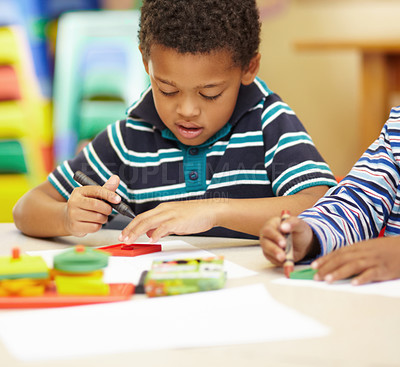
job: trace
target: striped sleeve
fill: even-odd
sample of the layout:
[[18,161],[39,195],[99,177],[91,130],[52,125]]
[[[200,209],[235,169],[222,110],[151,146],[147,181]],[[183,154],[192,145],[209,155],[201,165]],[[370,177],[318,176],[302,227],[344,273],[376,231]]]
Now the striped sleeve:
[[378,139],[371,145],[354,166],[350,172],[340,183],[337,187],[330,189],[324,197],[312,208],[307,210],[300,215],[310,226],[319,240],[321,248],[321,256],[343,246],[364,240],[377,237],[382,229],[386,226],[385,235],[391,235],[400,234],[400,211],[399,206],[400,202],[397,190],[400,180],[399,160],[400,156],[400,109],[393,109],[389,119],[384,126]]
[[273,193],[277,196],[292,195],[304,189],[315,186],[324,185],[331,187],[336,185],[336,181],[329,167],[317,150],[311,138],[291,108],[276,95],[271,95],[266,100],[262,117],[262,126],[265,148],[265,159],[264,164],[272,184]]

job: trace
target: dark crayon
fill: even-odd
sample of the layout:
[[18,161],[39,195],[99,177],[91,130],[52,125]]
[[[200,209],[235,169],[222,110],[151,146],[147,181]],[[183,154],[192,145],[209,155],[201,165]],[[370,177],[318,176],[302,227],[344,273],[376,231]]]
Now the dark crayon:
[[[125,203],[121,201],[120,203],[116,204],[106,202],[110,205],[118,212],[121,214],[131,218],[135,218],[135,215],[131,208]],[[99,186],[96,182],[91,179],[82,172],[80,171],[76,171],[73,177],[75,181],[79,183],[83,186]]]

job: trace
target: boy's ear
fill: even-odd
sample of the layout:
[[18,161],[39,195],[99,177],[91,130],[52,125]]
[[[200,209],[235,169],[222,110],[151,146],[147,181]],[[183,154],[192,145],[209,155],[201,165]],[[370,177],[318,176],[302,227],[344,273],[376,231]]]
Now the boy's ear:
[[259,71],[260,65],[261,54],[257,53],[250,61],[249,65],[248,66],[243,72],[241,82],[243,85],[247,85],[251,84],[254,80]]
[[148,66],[148,62],[146,58],[145,58],[141,48],[139,44],[139,50],[142,56],[142,61],[147,74],[149,74]]

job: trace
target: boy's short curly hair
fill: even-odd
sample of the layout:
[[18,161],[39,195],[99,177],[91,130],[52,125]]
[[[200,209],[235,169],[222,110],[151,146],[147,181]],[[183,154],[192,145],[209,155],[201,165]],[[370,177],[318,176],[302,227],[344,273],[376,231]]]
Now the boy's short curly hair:
[[153,44],[157,44],[174,49],[181,53],[209,53],[215,50],[229,50],[232,54],[233,62],[240,67],[247,67],[251,59],[257,54],[260,42],[260,33],[261,27],[256,0],[143,0],[140,23],[139,40],[144,57],[148,59],[150,55],[150,49]]

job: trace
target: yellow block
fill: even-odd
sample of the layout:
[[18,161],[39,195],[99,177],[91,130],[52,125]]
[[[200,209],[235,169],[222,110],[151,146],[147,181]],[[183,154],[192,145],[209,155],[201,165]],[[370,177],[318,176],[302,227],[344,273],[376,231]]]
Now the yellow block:
[[55,282],[58,294],[65,295],[108,295],[110,291],[109,285],[104,283],[102,279],[97,276],[65,276],[57,275],[55,278]]
[[30,189],[32,188],[31,182],[27,176],[22,174],[0,174],[0,201],[1,205],[0,216],[0,222],[13,222],[12,209],[19,198]]
[[46,287],[47,280],[39,279],[41,280],[22,278],[24,279],[15,279],[13,280],[9,279],[0,281],[0,296],[22,296],[26,297],[31,296],[38,296],[43,295]]
[[0,64],[11,64],[17,61],[19,57],[18,48],[18,41],[14,31],[9,27],[0,27]]

